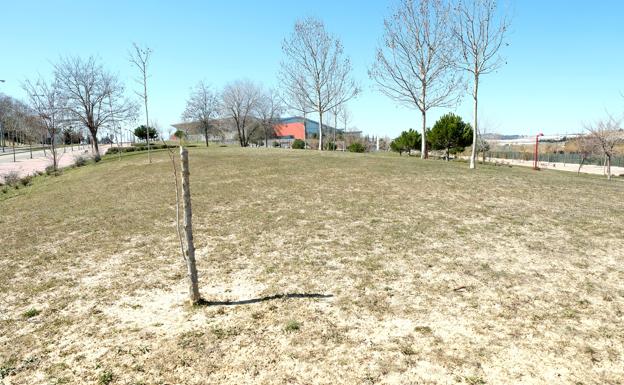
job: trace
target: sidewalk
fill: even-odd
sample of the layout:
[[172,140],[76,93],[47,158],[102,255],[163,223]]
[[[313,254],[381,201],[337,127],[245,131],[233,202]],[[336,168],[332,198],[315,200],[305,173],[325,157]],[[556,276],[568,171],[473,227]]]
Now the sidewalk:
[[[548,169],[573,172],[577,172],[580,164],[572,163],[539,162],[538,167],[542,169]],[[533,167],[533,161],[515,160],[511,159],[493,158],[486,158],[487,162],[522,166],[527,167]],[[603,166],[589,165],[583,165],[580,172],[589,174],[604,175],[605,168]],[[611,174],[616,177],[621,175],[624,176],[624,167],[619,167],[611,166]]]
[[[49,149],[46,156],[43,155],[43,151],[38,151],[33,154],[33,159],[27,158],[17,159],[17,162],[12,162],[12,157],[7,161],[0,163],[0,182],[4,181],[4,176],[11,172],[16,171],[20,177],[33,174],[37,172],[44,172],[46,168],[52,164],[52,159]],[[74,148],[74,151],[69,151],[63,152],[62,147],[58,151],[59,158],[58,163],[59,168],[71,166],[79,156],[92,158],[92,154],[89,146],[85,145],[80,148]],[[99,145],[100,154],[105,154],[110,145]],[[8,157],[11,155],[3,155]]]

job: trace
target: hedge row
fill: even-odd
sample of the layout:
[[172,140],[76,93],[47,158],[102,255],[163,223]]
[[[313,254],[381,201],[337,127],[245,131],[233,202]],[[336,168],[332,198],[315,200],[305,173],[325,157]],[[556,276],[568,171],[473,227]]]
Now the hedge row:
[[[147,147],[146,145],[140,146],[135,146],[129,147],[111,147],[107,150],[106,155],[112,154],[116,154],[120,152],[125,153],[129,152],[146,151]],[[155,150],[169,148],[174,148],[178,147],[174,145],[158,144],[149,145],[151,150]]]

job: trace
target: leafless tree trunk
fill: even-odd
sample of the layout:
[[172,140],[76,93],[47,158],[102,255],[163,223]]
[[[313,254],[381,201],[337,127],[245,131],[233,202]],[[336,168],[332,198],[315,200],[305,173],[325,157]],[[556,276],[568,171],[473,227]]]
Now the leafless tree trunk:
[[189,289],[189,299],[192,304],[198,304],[201,300],[198,284],[198,275],[196,267],[194,242],[193,241],[192,218],[191,196],[190,193],[189,175],[188,150],[181,146],[180,150],[182,173],[183,206],[184,212],[184,228],[186,243],[186,258]]
[[[327,33],[322,21],[312,18],[296,21],[293,34],[283,42],[282,49],[287,59],[281,63],[280,79],[286,95],[292,97],[296,95],[296,99],[301,98],[310,109],[316,111],[319,116],[319,150],[323,149],[323,117],[324,113],[359,95],[360,89],[351,77],[351,64],[349,59],[345,57],[341,41]],[[293,100],[290,104],[298,104],[300,100]]]
[[476,168],[476,163],[478,124],[478,96],[480,76],[490,73],[501,67],[505,60],[498,54],[509,26],[509,19],[504,15],[499,17],[499,12],[496,0],[459,0],[456,10],[456,19],[452,24],[454,28],[454,34],[461,53],[458,64],[460,68],[470,73],[473,78],[473,88],[472,95],[474,102],[473,141],[470,160],[470,169]]
[[220,104],[218,95],[210,89],[211,88],[201,80],[197,85],[190,95],[184,112],[182,116],[182,120],[194,121],[198,122],[205,136],[206,147],[209,147],[209,133],[217,131],[218,127],[214,123],[214,119],[218,117]]
[[143,88],[142,92],[136,92],[143,100],[144,104],[146,121],[146,126],[149,134],[146,136],[148,159],[149,163],[152,162],[151,157],[149,131],[150,125],[149,121],[148,102],[147,82],[148,74],[148,68],[152,50],[148,47],[141,47],[137,44],[133,43],[134,51],[131,51],[129,61],[139,69],[140,77],[137,81]]
[[376,61],[368,75],[374,80],[382,93],[396,101],[418,109],[421,113],[421,134],[423,139],[421,145],[421,159],[429,157],[426,140],[427,110],[437,107],[450,107],[458,101],[457,89],[460,81],[457,77],[454,67],[455,46],[451,27],[450,6],[441,0],[402,0],[400,4],[391,17],[385,20],[384,45],[377,50]]

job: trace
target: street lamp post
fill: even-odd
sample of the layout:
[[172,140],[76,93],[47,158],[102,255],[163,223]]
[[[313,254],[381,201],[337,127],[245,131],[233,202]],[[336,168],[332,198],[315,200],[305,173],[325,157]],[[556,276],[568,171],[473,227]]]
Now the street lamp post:
[[534,152],[534,164],[533,169],[535,170],[539,170],[538,163],[538,151],[539,137],[544,136],[543,133],[540,133],[536,135],[535,147]]

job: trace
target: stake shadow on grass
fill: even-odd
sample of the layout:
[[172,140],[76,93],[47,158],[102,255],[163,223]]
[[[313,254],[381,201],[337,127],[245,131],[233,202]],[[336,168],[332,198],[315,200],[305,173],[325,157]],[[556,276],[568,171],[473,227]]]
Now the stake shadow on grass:
[[243,300],[233,301],[210,301],[203,299],[196,305],[201,306],[223,306],[244,305],[258,303],[272,300],[302,298],[321,299],[330,298],[334,296],[331,294],[307,293],[290,293],[288,294],[279,294],[257,298]]

